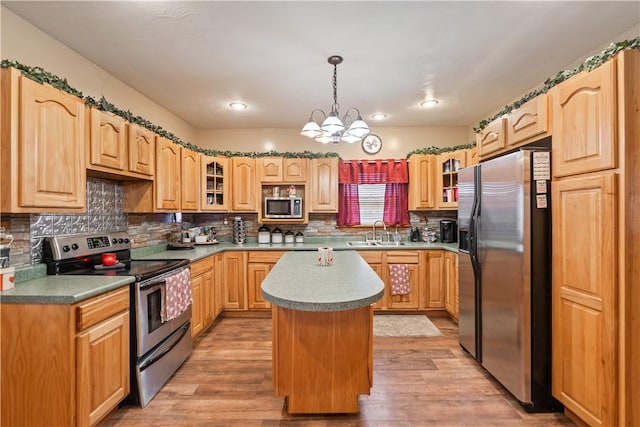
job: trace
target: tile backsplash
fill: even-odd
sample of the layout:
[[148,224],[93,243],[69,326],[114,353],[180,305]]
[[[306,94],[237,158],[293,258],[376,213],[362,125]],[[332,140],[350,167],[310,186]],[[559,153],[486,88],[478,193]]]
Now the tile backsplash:
[[123,200],[123,185],[117,181],[87,177],[87,209],[85,214],[30,214],[30,262],[34,264],[42,261],[42,245],[45,237],[60,235],[100,232],[126,231],[128,227],[128,221],[127,214],[122,212]]
[[[182,228],[208,226],[214,227],[220,240],[231,241],[232,223],[233,217],[239,215],[246,221],[249,237],[256,237],[258,227],[257,214],[239,214],[229,213],[209,214],[203,213],[182,215],[182,223],[176,223],[174,214],[168,213],[127,214],[122,212],[124,195],[122,184],[118,181],[87,177],[87,211],[82,214],[14,214],[2,215],[2,225],[15,237],[10,252],[10,265],[18,267],[41,263],[43,259],[42,245],[46,237],[69,234],[127,231],[131,237],[134,249],[168,242],[171,233]],[[310,237],[342,237],[363,235],[369,228],[357,228],[341,229],[337,227],[335,214],[311,214],[309,224],[289,225],[280,226],[282,230],[300,231]],[[430,226],[439,234],[439,219],[456,219],[456,211],[427,211],[425,212],[410,212],[411,224],[419,227]],[[408,237],[408,228],[404,228],[403,233]]]

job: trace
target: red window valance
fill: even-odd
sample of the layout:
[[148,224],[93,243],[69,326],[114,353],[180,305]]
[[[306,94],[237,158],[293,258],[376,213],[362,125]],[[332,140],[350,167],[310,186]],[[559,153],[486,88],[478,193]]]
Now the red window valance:
[[387,160],[374,160],[376,161],[363,160],[339,161],[339,184],[408,184],[409,180],[408,171],[408,165],[406,159],[395,160],[391,159]]

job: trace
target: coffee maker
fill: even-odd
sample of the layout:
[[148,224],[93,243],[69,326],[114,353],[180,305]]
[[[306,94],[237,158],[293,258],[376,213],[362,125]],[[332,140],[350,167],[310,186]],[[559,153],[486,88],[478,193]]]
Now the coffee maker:
[[457,242],[457,224],[455,220],[440,220],[440,238],[441,242],[446,243],[453,243]]

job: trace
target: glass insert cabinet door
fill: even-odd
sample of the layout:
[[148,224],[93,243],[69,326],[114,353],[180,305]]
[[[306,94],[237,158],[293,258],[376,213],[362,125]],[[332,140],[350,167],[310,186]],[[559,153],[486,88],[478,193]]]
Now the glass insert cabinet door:
[[203,156],[201,164],[202,170],[202,191],[201,210],[206,211],[226,211],[229,209],[230,183],[229,171],[227,158],[217,157]]
[[441,154],[437,156],[437,162],[436,171],[438,184],[437,189],[437,194],[438,200],[437,202],[438,208],[447,208],[456,209],[458,205],[458,171],[462,168],[466,167],[466,150],[459,150],[459,151]]

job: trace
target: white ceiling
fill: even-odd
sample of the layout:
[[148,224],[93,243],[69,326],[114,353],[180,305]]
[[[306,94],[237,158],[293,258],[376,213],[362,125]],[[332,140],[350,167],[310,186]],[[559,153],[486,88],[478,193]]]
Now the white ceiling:
[[[358,107],[370,126],[471,126],[569,65],[640,22],[640,2],[578,1],[489,2],[365,1],[350,2],[272,1],[123,1],[1,1],[3,5],[197,128],[302,127],[314,107],[329,111],[332,101],[332,69],[326,58],[336,53],[345,57],[338,69],[338,99],[343,114],[348,107]],[[436,97],[441,103],[431,110],[417,107],[425,97]],[[229,102],[238,100],[250,105],[243,113],[228,110]],[[384,122],[375,123],[368,117],[378,111],[390,115]]]

